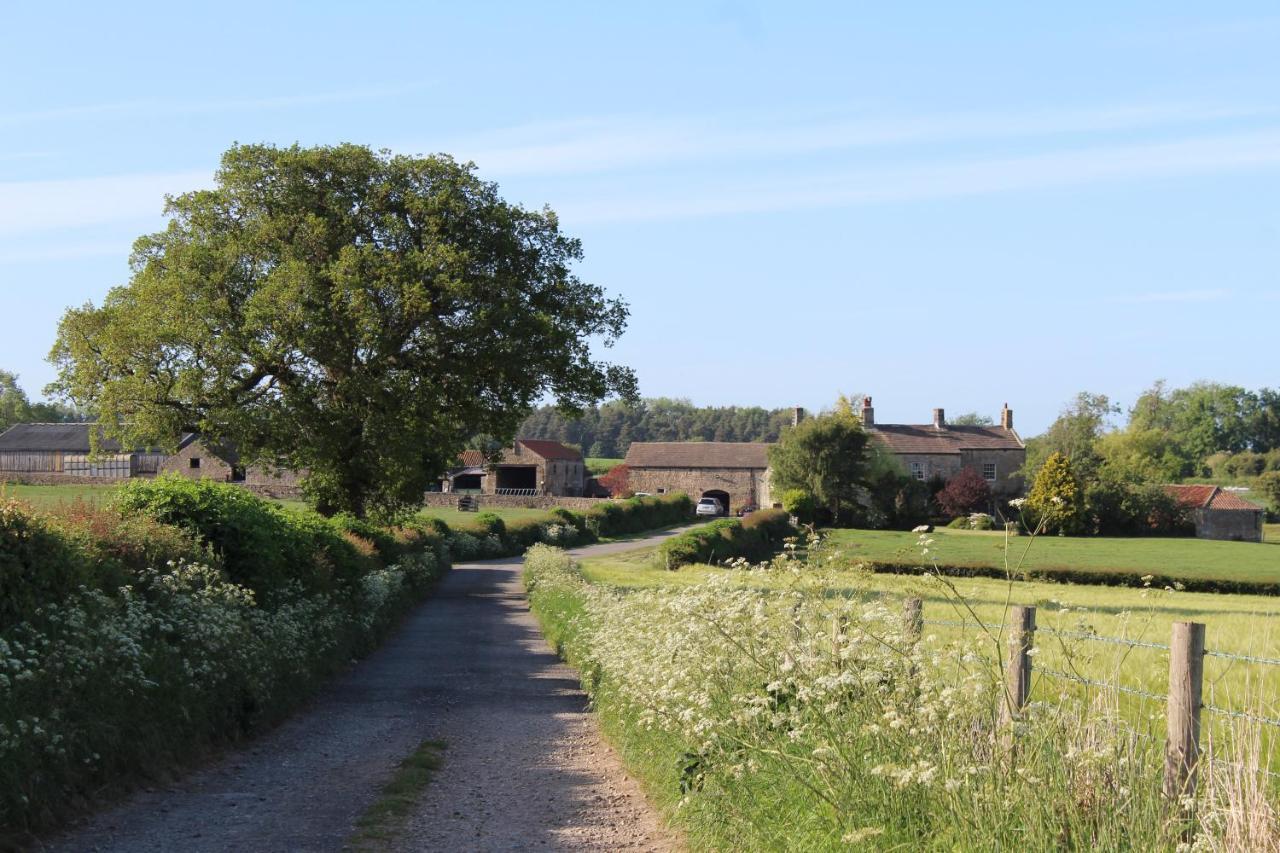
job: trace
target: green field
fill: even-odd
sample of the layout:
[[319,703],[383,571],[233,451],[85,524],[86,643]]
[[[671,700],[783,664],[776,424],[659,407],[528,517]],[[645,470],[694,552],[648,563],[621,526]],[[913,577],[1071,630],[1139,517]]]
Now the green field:
[[[1073,571],[1095,573],[1153,574],[1190,580],[1280,583],[1280,542],[1275,534],[1277,525],[1270,525],[1271,540],[1264,544],[1177,538],[1156,538],[1014,537],[1008,540],[1008,566],[1029,571]],[[834,530],[831,537],[845,560],[924,567],[931,560],[945,567],[1005,567],[1006,537],[998,532],[943,530],[928,535],[934,540],[927,557],[921,553],[920,534],[892,531]]]
[[588,473],[592,476],[597,477],[601,476],[613,468],[623,463],[623,458],[597,457],[586,457],[585,462]]

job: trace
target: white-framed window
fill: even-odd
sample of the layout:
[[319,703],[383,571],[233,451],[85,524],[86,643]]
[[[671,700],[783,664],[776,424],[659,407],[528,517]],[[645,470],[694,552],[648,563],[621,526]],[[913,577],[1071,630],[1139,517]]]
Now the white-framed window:
[[996,463],[983,463],[983,478],[988,482],[995,482],[997,478]]
[[912,476],[919,481],[925,480],[925,471],[924,464],[920,462],[910,462],[910,471]]

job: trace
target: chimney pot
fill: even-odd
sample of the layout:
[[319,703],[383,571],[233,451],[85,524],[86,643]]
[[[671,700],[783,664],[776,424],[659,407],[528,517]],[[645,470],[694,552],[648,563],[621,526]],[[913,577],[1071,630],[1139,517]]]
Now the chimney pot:
[[793,408],[792,426],[797,426],[800,422],[804,420],[806,413],[804,407],[797,406]]
[[865,429],[873,428],[875,424],[874,415],[874,410],[872,406],[872,398],[866,395],[863,399],[861,415],[862,424]]
[[943,429],[946,427],[944,408],[935,408],[933,411],[933,424],[935,429]]
[[1007,403],[1005,403],[1001,413],[1001,425],[1004,429],[1011,430],[1013,429],[1013,411],[1009,408]]

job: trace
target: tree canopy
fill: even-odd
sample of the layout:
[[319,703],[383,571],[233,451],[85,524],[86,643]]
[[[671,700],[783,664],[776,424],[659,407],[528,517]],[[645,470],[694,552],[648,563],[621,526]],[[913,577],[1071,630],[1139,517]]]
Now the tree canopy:
[[54,390],[97,412],[109,435],[130,443],[171,446],[181,430],[195,428],[215,440],[234,442],[246,462],[304,470],[307,488],[322,511],[394,512],[419,502],[426,486],[454,460],[470,436],[484,432],[506,442],[538,400],[551,395],[563,410],[576,411],[611,394],[634,398],[635,378],[629,369],[592,359],[591,341],[611,345],[626,327],[627,306],[570,271],[581,255],[580,242],[562,234],[552,210],[530,211],[502,200],[495,186],[446,156],[406,157],[354,145],[310,148],[236,145],[224,154],[214,187],[167,199],[168,228],[136,240],[129,284],[112,289],[101,306],[87,305],[66,312],[50,357],[60,371]]
[[867,480],[869,469],[868,436],[855,416],[841,412],[838,407],[836,412],[806,419],[795,426],[784,430],[778,443],[770,449],[771,488],[781,494],[791,490],[797,490],[812,497],[814,504],[830,512],[832,524],[838,525],[852,513],[861,500],[868,497]]

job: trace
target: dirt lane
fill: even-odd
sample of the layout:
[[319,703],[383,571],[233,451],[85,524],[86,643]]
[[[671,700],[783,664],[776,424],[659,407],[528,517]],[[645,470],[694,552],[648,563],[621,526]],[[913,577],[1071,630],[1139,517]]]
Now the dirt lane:
[[[387,643],[325,689],[317,699],[277,729],[167,788],[141,792],[50,842],[50,850],[75,851],[338,851],[397,763],[428,737],[446,741],[445,761],[400,843],[403,850],[672,850],[679,846],[599,736],[574,672],[559,661],[545,643],[524,599],[518,559],[457,565]],[[672,534],[666,532],[648,540],[587,547],[574,552],[583,555],[625,551]]]

